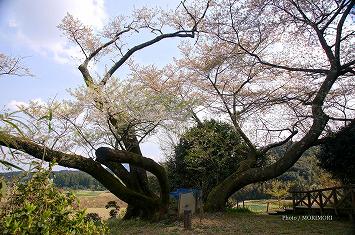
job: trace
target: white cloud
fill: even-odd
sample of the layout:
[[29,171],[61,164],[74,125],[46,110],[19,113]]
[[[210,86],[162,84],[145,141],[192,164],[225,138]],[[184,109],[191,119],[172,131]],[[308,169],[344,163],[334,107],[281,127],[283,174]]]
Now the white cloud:
[[33,99],[28,102],[19,101],[15,100],[11,100],[6,106],[9,110],[13,111],[17,111],[20,110],[21,107],[28,107],[29,105],[29,103],[36,103],[43,106],[46,104],[41,98],[36,98],[34,99]]
[[11,28],[16,28],[18,25],[16,21],[17,20],[11,19],[8,21],[8,26]]
[[15,111],[19,110],[19,107],[27,107],[28,105],[28,103],[20,101],[12,100],[6,105],[11,111]]
[[26,46],[43,56],[47,56],[59,63],[68,63],[73,57],[77,58],[80,57],[80,51],[72,45],[68,45],[67,41],[56,27],[68,12],[81,20],[85,25],[90,25],[95,29],[101,28],[105,23],[108,17],[105,11],[104,0],[63,0],[59,1],[37,0],[30,1],[24,0],[19,0],[17,1],[12,1],[10,6],[12,10],[11,18],[8,21],[8,27],[16,29],[16,42]]

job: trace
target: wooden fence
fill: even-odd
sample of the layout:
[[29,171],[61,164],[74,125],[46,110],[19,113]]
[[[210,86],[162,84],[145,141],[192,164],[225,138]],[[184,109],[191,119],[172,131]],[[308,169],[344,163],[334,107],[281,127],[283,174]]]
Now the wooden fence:
[[334,209],[335,214],[339,214],[339,211],[354,214],[355,212],[355,185],[346,185],[344,186],[336,187],[321,189],[306,191],[292,191],[293,204],[293,208],[294,212],[297,208],[319,209],[322,215],[325,209]]

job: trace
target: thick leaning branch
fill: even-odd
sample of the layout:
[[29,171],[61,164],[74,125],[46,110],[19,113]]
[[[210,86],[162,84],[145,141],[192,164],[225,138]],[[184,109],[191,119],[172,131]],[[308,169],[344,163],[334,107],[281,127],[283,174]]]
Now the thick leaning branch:
[[95,154],[97,155],[96,161],[101,162],[105,161],[123,163],[128,163],[134,166],[142,168],[152,173],[157,177],[160,187],[161,191],[160,196],[161,194],[161,203],[166,204],[169,200],[169,194],[168,180],[164,168],[153,160],[128,151],[120,150],[116,150],[106,147],[101,147],[96,150]]
[[131,179],[130,174],[125,167],[121,164],[116,162],[104,161],[103,160],[98,162],[105,166],[113,172],[127,187],[132,188],[133,184],[134,184]]
[[88,173],[101,183],[115,195],[124,201],[130,203],[144,207],[150,205],[153,207],[158,206],[159,202],[125,187],[121,182],[98,163],[90,158],[86,158],[80,155],[74,154],[70,154],[50,149],[35,143],[22,137],[15,136],[4,132],[0,132],[1,137],[0,140],[0,145],[6,147],[18,150],[28,154],[35,158],[48,162],[52,162],[54,161],[61,166],[77,169]]

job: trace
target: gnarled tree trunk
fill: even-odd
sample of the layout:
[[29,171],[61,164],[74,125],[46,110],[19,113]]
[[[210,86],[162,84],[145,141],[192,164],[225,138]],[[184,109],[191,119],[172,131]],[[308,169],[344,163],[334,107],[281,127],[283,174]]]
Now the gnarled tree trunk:
[[[169,201],[167,176],[164,168],[152,160],[131,152],[120,150],[116,150],[108,148],[100,148],[96,150],[97,159],[95,160],[74,154],[70,154],[50,149],[33,142],[25,138],[12,135],[4,132],[0,132],[0,145],[21,151],[30,155],[35,158],[49,162],[55,162],[61,166],[77,169],[85,172],[91,175],[113,194],[130,205],[134,208],[138,208],[134,215],[149,220],[157,220],[163,217],[166,211]],[[130,176],[127,171],[122,165],[123,162],[149,171],[155,175],[158,179],[161,190],[160,197],[147,195],[144,192],[136,190],[135,183]],[[105,169],[103,165],[110,169],[114,174]]]

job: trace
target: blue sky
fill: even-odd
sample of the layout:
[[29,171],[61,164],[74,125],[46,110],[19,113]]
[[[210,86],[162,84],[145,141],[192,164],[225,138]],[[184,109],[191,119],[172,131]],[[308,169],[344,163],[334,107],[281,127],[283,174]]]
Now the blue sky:
[[[84,23],[89,25],[98,30],[112,17],[122,14],[127,15],[134,9],[146,6],[168,8],[176,8],[180,0],[154,0],[149,1],[135,0],[128,1],[118,0],[63,0],[59,1],[49,0],[0,0],[0,52],[13,57],[24,57],[23,62],[33,73],[35,77],[5,77],[0,79],[0,110],[6,108],[14,108],[17,104],[36,99],[46,101],[52,98],[60,99],[69,97],[65,89],[76,87],[84,83],[77,68],[79,63],[72,60],[76,49],[64,38],[56,27],[67,12],[78,18]],[[178,56],[178,51],[176,47],[178,43],[177,39],[168,39],[135,55],[135,60],[142,64],[154,63],[160,65],[168,64],[174,56]],[[152,157],[157,160],[162,160],[158,145],[152,142],[144,143],[143,150],[146,156]],[[121,70],[122,75],[128,72]]]

